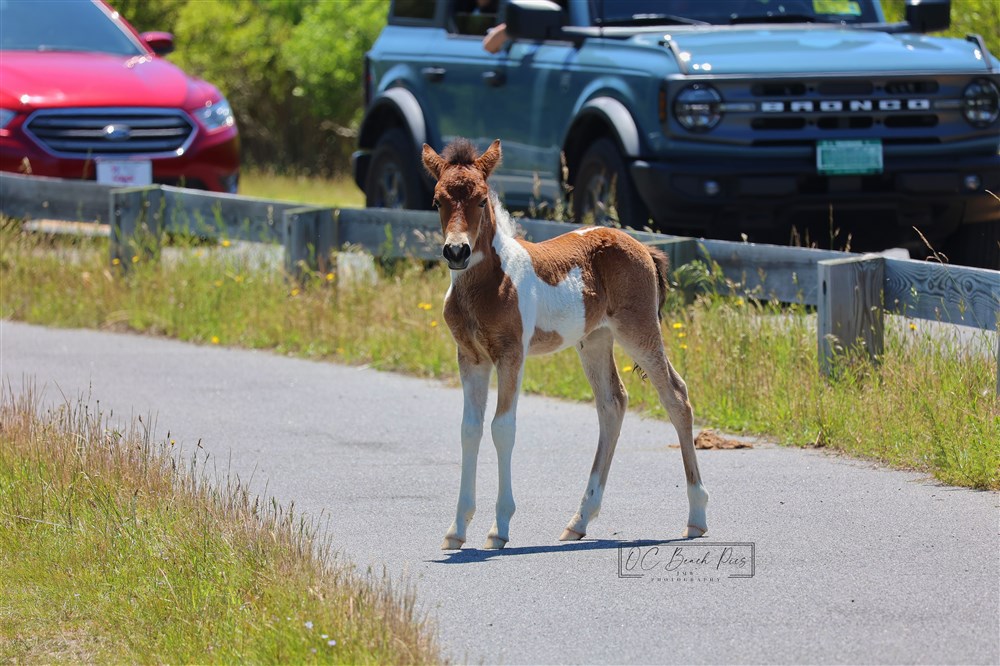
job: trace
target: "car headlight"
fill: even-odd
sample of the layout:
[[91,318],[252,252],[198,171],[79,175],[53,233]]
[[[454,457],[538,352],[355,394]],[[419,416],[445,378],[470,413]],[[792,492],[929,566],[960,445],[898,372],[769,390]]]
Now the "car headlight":
[[975,79],[964,89],[962,104],[963,115],[969,123],[977,127],[986,127],[995,122],[1000,114],[1000,91],[992,81],[985,79]]
[[225,127],[234,126],[235,120],[231,108],[227,100],[224,98],[217,102],[210,104],[194,112],[200,122],[210,131]]
[[679,92],[675,99],[673,109],[678,122],[688,130],[697,132],[711,130],[720,122],[722,115],[720,107],[722,99],[717,90],[710,85],[702,84],[694,84],[686,87]]
[[5,129],[12,119],[16,116],[16,112],[8,109],[0,108],[0,130]]

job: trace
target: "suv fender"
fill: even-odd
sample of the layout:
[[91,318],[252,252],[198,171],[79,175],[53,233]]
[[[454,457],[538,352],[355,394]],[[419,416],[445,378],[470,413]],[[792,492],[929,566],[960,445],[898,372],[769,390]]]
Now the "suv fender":
[[355,179],[359,187],[364,189],[364,183],[367,176],[369,151],[374,148],[380,136],[393,127],[401,127],[407,131],[413,143],[414,154],[419,155],[423,144],[427,141],[427,125],[420,104],[411,91],[399,86],[386,89],[374,99],[362,123],[359,134],[359,145],[363,150],[355,155]]
[[610,129],[624,156],[630,158],[638,158],[640,154],[640,146],[639,133],[636,123],[626,106],[617,99],[610,97],[596,97],[587,101],[581,108],[567,136],[567,142],[581,131],[588,137],[593,137],[593,132],[587,130],[587,125],[598,122]]

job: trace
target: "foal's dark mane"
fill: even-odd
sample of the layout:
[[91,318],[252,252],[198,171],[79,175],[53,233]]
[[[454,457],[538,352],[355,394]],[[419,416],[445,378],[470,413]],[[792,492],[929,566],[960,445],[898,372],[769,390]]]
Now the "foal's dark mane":
[[470,165],[474,163],[478,156],[478,151],[471,141],[463,138],[458,138],[444,148],[441,154],[442,159],[450,165]]

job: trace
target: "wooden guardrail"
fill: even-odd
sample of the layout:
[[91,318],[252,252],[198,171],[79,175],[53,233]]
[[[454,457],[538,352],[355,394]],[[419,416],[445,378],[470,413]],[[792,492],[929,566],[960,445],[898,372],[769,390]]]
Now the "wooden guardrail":
[[[347,246],[360,247],[379,256],[440,260],[440,227],[436,212],[371,209],[336,209],[163,186],[117,189],[86,182],[0,174],[0,213],[19,218],[108,221],[111,226],[110,259],[126,267],[132,254],[151,251],[163,232],[178,232],[284,245],[286,269],[293,276],[304,268],[325,271],[332,252]],[[825,250],[761,245],[630,231],[638,239],[666,250],[674,268],[693,260],[712,261],[743,292],[756,297],[815,306],[818,312],[817,348],[821,369],[828,374],[839,351],[861,347],[875,360],[883,351],[885,313],[997,331],[1000,324],[1000,271]],[[565,223],[520,218],[519,224],[526,239],[539,242],[566,232],[570,227]],[[1000,365],[1000,338],[998,334],[997,360]]]

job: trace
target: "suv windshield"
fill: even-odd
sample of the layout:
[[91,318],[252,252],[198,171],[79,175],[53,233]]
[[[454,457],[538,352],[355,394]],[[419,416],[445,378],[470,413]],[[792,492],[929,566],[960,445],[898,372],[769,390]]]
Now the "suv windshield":
[[711,24],[790,22],[870,23],[878,20],[872,0],[625,0],[590,0],[591,12],[595,25],[639,25],[662,24],[667,25],[707,23]]
[[102,8],[90,0],[61,0],[57,3],[34,0],[0,0],[0,50],[100,52],[125,56],[137,56],[145,53],[134,40],[107,15]]

